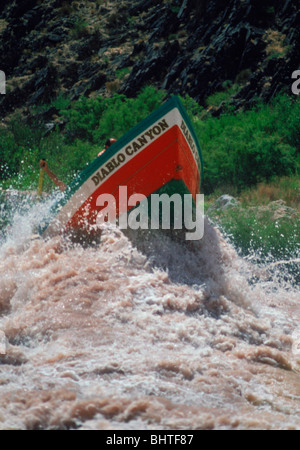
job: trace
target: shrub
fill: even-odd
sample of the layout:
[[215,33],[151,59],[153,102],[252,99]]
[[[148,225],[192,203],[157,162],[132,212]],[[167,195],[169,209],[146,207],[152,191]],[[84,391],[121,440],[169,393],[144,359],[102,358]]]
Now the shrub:
[[17,146],[14,139],[13,135],[7,130],[5,129],[0,131],[0,180],[9,178],[17,173],[19,169],[20,161],[19,155],[17,151]]
[[[230,184],[237,193],[249,187],[265,181],[271,181],[275,177],[296,175],[299,171],[300,126],[299,128],[300,101],[281,94],[270,105],[260,104],[248,111],[233,113],[224,113],[218,118],[213,117],[208,113],[194,100],[188,96],[181,98],[192,121],[202,149],[204,165],[204,181],[202,187],[205,195]],[[0,129],[0,180],[7,180],[19,174],[13,181],[26,188],[36,184],[39,158],[43,157],[47,159],[54,172],[66,182],[71,179],[75,171],[80,170],[96,156],[108,137],[120,137],[159,106],[165,98],[165,93],[148,85],[132,99],[117,93],[109,98],[100,97],[92,98],[83,97],[72,103],[66,98],[61,96],[54,103],[67,122],[63,135],[57,130],[45,137],[43,129],[38,125],[30,126],[17,117],[8,128]],[[51,189],[53,184],[46,185],[46,189]]]
[[286,260],[300,257],[299,256],[300,229],[299,224],[299,214],[285,214],[276,216],[276,207],[273,207],[271,202],[268,207],[251,207],[246,208],[240,207],[231,208],[215,212],[211,216],[212,218],[227,235],[233,244],[239,251],[242,256],[247,256],[254,255],[259,262],[264,262],[267,258],[272,259],[281,259]]
[[17,115],[9,124],[9,126],[0,130],[0,179],[5,180],[17,175],[20,171],[24,163],[30,155],[33,149],[39,147],[44,131],[37,125],[31,126],[22,120],[20,116]]
[[297,173],[299,169],[299,120],[300,102],[291,100],[288,96],[280,96],[269,105],[261,104],[249,111],[227,114],[223,114],[218,118],[208,117],[204,120],[196,120],[194,124],[203,151],[204,169],[204,188],[206,193],[210,193],[217,187],[230,183],[237,187],[239,191],[264,180],[270,180],[273,176],[291,175]]
[[94,131],[94,142],[104,140],[108,137],[113,136],[118,139],[131,128],[138,123],[161,105],[165,93],[152,87],[146,87],[140,92],[136,98],[127,98],[123,95],[117,94],[114,95],[107,104],[107,107],[100,120],[98,128]]
[[105,110],[107,100],[100,97],[93,99],[82,97],[69,109],[60,112],[67,121],[65,139],[69,143],[73,142],[77,139],[92,141],[93,139],[93,133],[98,125],[100,118]]
[[220,104],[227,101],[239,91],[240,87],[237,83],[233,84],[229,83],[226,85],[227,84],[223,82],[224,90],[215,93],[209,96],[206,100],[206,104],[208,107],[213,106],[211,107],[216,107],[220,106]]
[[62,112],[67,121],[66,132],[66,140],[69,144],[77,139],[91,142],[99,145],[103,145],[106,139],[112,136],[118,138],[144,118],[160,105],[165,94],[163,91],[159,91],[152,87],[146,87],[134,98],[127,98],[126,96],[116,93],[111,98],[104,98],[100,96],[94,99],[82,97],[74,104],[72,108]]

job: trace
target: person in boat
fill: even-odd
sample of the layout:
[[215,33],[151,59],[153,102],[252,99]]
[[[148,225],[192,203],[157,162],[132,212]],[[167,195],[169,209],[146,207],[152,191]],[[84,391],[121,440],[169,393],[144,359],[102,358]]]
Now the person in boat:
[[105,144],[105,148],[102,151],[98,153],[98,156],[102,155],[115,141],[116,143],[116,139],[114,138],[111,138],[107,139],[107,140]]
[[[52,181],[57,185],[62,192],[64,192],[65,191],[67,186],[60,180],[58,178],[49,168],[45,160],[41,160],[40,163],[40,168],[44,170]],[[102,155],[116,140],[115,138],[108,138],[105,144],[105,148],[98,154],[98,156]]]

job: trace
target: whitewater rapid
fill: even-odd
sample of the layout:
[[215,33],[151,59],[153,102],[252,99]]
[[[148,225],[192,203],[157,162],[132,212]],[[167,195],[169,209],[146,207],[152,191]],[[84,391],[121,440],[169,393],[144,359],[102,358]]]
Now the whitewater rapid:
[[196,242],[189,242],[163,234],[136,231],[126,235],[114,226],[103,226],[100,243],[83,247],[60,235],[46,240],[33,235],[42,206],[30,208],[26,215],[16,215],[9,231],[0,243],[0,429],[103,429],[107,430],[292,429],[300,429],[300,302],[298,286],[281,283],[275,272],[269,272],[267,267],[259,267],[240,257],[218,230],[206,219],[203,240]]

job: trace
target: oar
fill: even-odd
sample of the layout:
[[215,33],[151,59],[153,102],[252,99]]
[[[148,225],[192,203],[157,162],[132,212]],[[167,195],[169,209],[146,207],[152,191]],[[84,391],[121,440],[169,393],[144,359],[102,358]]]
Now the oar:
[[38,201],[40,201],[41,196],[43,187],[44,171],[42,167],[40,170],[39,178],[38,189]]

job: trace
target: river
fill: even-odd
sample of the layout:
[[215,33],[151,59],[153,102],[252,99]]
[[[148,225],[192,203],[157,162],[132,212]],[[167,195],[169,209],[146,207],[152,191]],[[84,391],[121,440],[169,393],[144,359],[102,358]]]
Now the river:
[[206,218],[204,237],[199,241],[189,242],[156,232],[152,234],[136,231],[130,236],[110,225],[103,226],[101,241],[89,246],[79,245],[60,235],[44,240],[32,235],[41,212],[48,204],[30,207],[26,214],[15,214],[9,230],[0,242],[0,430],[61,429],[102,430],[179,430],[300,429],[300,300],[298,287],[278,275],[284,269],[259,266],[239,256],[221,233]]

